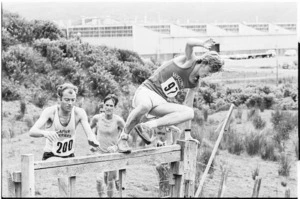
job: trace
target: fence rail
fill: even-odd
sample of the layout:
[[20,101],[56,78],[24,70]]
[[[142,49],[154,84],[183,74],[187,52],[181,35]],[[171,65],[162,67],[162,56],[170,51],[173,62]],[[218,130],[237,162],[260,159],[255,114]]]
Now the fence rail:
[[158,148],[150,148],[132,151],[130,154],[115,153],[94,155],[82,157],[77,157],[52,161],[34,161],[34,156],[31,154],[27,154],[21,155],[21,171],[12,172],[9,176],[9,191],[11,196],[20,197],[33,197],[35,194],[34,184],[36,178],[41,178],[47,176],[60,178],[65,177],[69,178],[67,189],[63,187],[62,182],[58,179],[59,189],[62,195],[71,197],[75,196],[75,192],[76,176],[89,172],[93,172],[97,173],[106,171],[119,170],[120,186],[119,197],[123,197],[126,196],[126,169],[130,166],[153,163],[159,164],[166,163],[171,163],[171,173],[169,177],[171,188],[171,196],[174,197],[193,196],[194,190],[195,172],[196,166],[197,144],[193,141],[186,141],[178,140],[176,145],[172,145]]

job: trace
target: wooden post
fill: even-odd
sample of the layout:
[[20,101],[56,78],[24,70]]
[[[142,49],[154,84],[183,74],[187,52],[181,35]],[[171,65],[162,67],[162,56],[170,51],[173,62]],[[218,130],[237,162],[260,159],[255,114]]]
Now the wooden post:
[[227,178],[228,174],[228,170],[226,166],[223,168],[222,169],[222,173],[220,185],[218,193],[218,197],[223,197],[224,195],[224,194],[226,187]]
[[214,147],[207,165],[202,177],[198,188],[195,195],[197,197],[199,197],[201,193],[204,183],[206,177],[208,173],[208,172],[213,160],[216,153],[221,140],[226,127],[228,126],[227,123],[228,123],[232,112],[234,107],[234,104],[231,104],[231,106],[229,110],[225,120],[222,126],[222,128],[217,140]]
[[14,183],[12,179],[12,175],[7,169],[6,171],[7,178],[8,188],[8,197],[16,197],[15,182]]
[[253,190],[252,197],[258,197],[261,183],[261,178],[262,177],[256,176]]
[[24,154],[26,155],[21,155],[21,170],[22,176],[21,180],[22,188],[22,192],[21,190],[22,197],[34,197],[35,195],[34,168],[34,156],[31,154]]
[[65,178],[58,178],[58,185],[60,196],[61,197],[68,197],[70,195],[69,192],[67,183]]
[[182,141],[184,140],[178,140],[177,142],[181,147],[181,161],[179,162],[172,162],[171,165],[170,179],[171,191],[171,197],[193,197],[194,195],[194,187],[196,171],[196,161],[198,145],[199,144],[194,141],[190,140]]
[[69,197],[75,197],[76,193],[76,184],[75,186],[76,182],[76,176],[72,176],[70,177],[69,178]]
[[285,190],[285,198],[290,198],[290,188],[287,186]]
[[22,196],[21,191],[22,191],[21,188],[22,190],[21,183],[22,178],[21,173],[21,171],[16,171],[18,172],[13,172],[11,176],[12,178],[13,183],[14,181],[14,185],[15,197],[20,197]]
[[182,162],[178,162],[180,161],[176,162],[171,162],[170,170],[171,170],[170,174],[170,178],[169,182],[171,187],[171,197],[183,197],[184,195],[184,191],[183,187],[184,183],[183,174],[183,166]]
[[119,170],[119,196],[122,197],[126,197],[126,169],[123,169]]
[[197,156],[198,146],[198,145],[199,144],[194,141],[187,140],[186,142],[185,140],[185,146],[183,155],[184,155],[183,159],[184,165],[184,180],[186,181],[185,184],[185,197],[194,197],[195,190],[195,186],[196,168],[197,159],[196,161]]

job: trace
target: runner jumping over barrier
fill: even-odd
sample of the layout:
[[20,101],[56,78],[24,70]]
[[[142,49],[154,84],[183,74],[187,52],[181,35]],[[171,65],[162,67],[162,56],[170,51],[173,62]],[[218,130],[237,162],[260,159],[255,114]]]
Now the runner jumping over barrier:
[[[211,39],[204,41],[205,42],[195,39],[189,39],[186,45],[185,54],[168,61],[157,69],[152,76],[143,82],[136,91],[132,103],[134,110],[131,111],[127,119],[125,127],[120,137],[118,144],[119,152],[130,153],[131,149],[127,142],[129,133],[133,130],[141,137],[146,144],[150,144],[151,140],[149,133],[153,127],[169,126],[185,122],[191,120],[194,116],[193,105],[194,95],[198,88],[199,84],[199,79],[207,76],[212,73],[219,71],[223,64],[221,59],[217,52],[211,51],[207,52],[200,57],[196,57],[193,50],[194,46],[200,46],[208,49],[216,43]],[[189,88],[185,100],[184,105],[167,102],[167,98],[174,98],[180,90],[185,88]],[[143,123],[139,123],[142,116],[150,114],[159,118]],[[190,135],[190,125],[185,129],[188,133],[185,139],[193,139]]]

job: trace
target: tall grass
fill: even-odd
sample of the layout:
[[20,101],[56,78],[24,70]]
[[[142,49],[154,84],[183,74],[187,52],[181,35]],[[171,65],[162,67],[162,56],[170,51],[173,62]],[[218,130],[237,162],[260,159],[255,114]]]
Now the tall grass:
[[281,152],[279,163],[278,173],[280,176],[284,176],[288,177],[290,173],[291,165],[291,159],[286,155],[288,154],[282,153]]
[[250,131],[252,132],[248,134],[245,137],[245,142],[244,140],[246,152],[251,156],[258,154],[260,150],[261,139],[261,135],[257,132]]
[[278,158],[275,152],[275,141],[271,138],[266,137],[268,136],[263,136],[263,138],[261,140],[260,155],[262,159],[266,160],[277,161]]
[[263,129],[266,125],[266,121],[262,119],[262,117],[258,114],[256,114],[253,116],[252,123],[255,129],[259,130]]

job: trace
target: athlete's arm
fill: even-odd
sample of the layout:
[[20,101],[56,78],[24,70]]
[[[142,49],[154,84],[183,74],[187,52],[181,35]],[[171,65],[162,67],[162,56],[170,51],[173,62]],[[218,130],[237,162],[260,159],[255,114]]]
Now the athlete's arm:
[[94,115],[90,123],[91,131],[92,129],[93,134],[97,135],[97,126],[98,118],[96,114],[95,117]]
[[119,137],[121,133],[125,127],[125,122],[123,118],[119,116],[116,118],[118,118],[117,122],[118,126],[118,129]]
[[186,44],[185,51],[185,55],[187,60],[191,60],[195,58],[195,53],[194,55],[193,47],[198,46],[203,47],[208,49],[214,44],[216,43],[211,39],[207,39],[209,40],[204,41],[197,39],[189,39]]
[[93,134],[90,126],[88,122],[88,118],[86,112],[81,108],[77,108],[78,114],[80,118],[80,122],[86,135],[88,139],[89,144],[95,147],[98,147],[99,146],[99,142],[96,139],[95,134]]
[[29,135],[32,137],[45,137],[51,141],[57,140],[59,138],[56,132],[54,131],[49,131],[43,130],[41,129],[51,117],[53,109],[51,107],[47,107],[49,108],[44,109],[39,118],[31,128],[29,131]]

